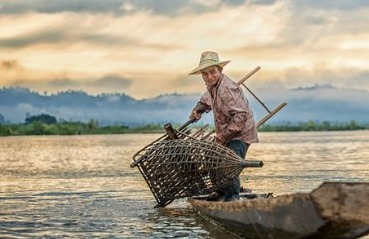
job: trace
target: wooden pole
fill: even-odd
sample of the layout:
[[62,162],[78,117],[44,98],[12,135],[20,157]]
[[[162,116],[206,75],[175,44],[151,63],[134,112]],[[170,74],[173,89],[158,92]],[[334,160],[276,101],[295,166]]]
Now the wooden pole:
[[260,120],[257,124],[257,128],[258,128],[263,124],[269,119],[273,116],[285,106],[288,104],[285,102],[283,102],[267,115]]
[[[236,83],[239,85],[240,85],[244,86],[255,99],[266,109],[269,114],[262,118],[257,124],[257,129],[278,112],[284,107],[288,104],[285,102],[282,103],[273,110],[272,111],[268,109],[268,108],[252,91],[243,83],[248,79],[254,74],[262,68],[259,66],[258,65],[255,69],[250,72],[240,80]],[[216,131],[214,130],[210,132],[205,136],[202,138],[206,138],[208,137]],[[189,125],[188,123],[185,127],[188,125]],[[194,122],[193,120],[191,123]]]
[[242,84],[255,73],[262,68],[259,66],[257,66],[257,67],[245,76],[240,80],[236,83],[239,85],[240,85]]

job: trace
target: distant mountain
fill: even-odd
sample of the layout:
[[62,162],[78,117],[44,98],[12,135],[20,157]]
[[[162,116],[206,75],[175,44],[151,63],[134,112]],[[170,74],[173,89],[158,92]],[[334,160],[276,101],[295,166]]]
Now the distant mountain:
[[[43,95],[25,88],[12,87],[0,89],[0,120],[15,123],[21,123],[25,121],[26,116],[45,114],[53,115],[60,121],[81,121],[86,122],[92,119],[98,120],[101,125],[122,124],[132,126],[154,123],[164,124],[169,122],[180,124],[186,122],[191,111],[201,95],[197,94],[176,94],[162,95],[149,99],[137,100],[125,94],[105,94],[94,96],[82,91],[70,91],[49,95]],[[317,86],[288,90],[281,88],[271,89],[257,89],[256,94],[265,104],[271,110],[284,100],[288,105],[269,121],[270,123],[287,122],[296,122],[312,120],[317,121],[346,122],[352,120],[365,123],[369,122],[369,92],[365,91],[349,89],[342,89],[327,85]],[[267,112],[253,97],[246,92],[247,97],[254,110],[255,116],[259,121]],[[201,122],[206,123],[212,123],[212,114],[207,114]]]
[[123,124],[132,126],[153,123],[166,123],[171,122],[176,123],[180,123],[187,120],[190,110],[197,101],[200,95],[180,95],[178,94],[164,95],[151,99],[137,100],[124,94],[105,94],[93,96],[81,91],[72,91],[62,92],[51,95],[42,95],[25,88],[12,87],[0,89],[0,112],[6,120],[12,123],[19,123],[24,122],[27,116],[42,114],[49,114],[54,116],[60,121],[81,121],[86,122],[92,119],[97,119],[101,125]]
[[298,121],[305,121],[309,119],[323,121],[336,121],[340,122],[344,121],[346,122],[352,120],[365,123],[369,122],[369,92],[365,90],[360,90],[337,88],[330,85],[316,85],[312,87],[293,89],[288,92],[288,99],[289,105],[285,117],[290,117]]

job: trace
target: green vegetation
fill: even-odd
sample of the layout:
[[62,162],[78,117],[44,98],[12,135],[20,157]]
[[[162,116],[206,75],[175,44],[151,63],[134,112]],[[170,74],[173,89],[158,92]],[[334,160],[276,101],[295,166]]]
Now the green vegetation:
[[26,124],[30,124],[34,122],[39,121],[46,124],[55,124],[57,123],[57,119],[53,116],[45,114],[40,114],[42,115],[35,116],[31,116],[26,118],[25,120]]
[[[117,134],[140,133],[164,133],[163,126],[158,124],[150,124],[143,126],[132,128],[124,125],[104,126],[100,126],[97,120],[91,120],[87,123],[79,122],[56,122],[51,118],[44,115],[39,117],[27,118],[26,123],[24,124],[0,124],[0,136],[38,135],[75,135],[84,134],[82,135],[91,134]],[[260,132],[297,131],[331,131],[354,130],[369,130],[369,124],[365,125],[352,121],[345,123],[334,123],[325,121],[321,123],[312,121],[311,121],[294,124],[288,122],[280,125],[275,125],[265,124],[257,130]],[[180,126],[176,125],[173,127],[177,128]]]
[[9,136],[32,135],[77,135],[84,134],[82,135],[91,134],[115,134],[138,133],[164,133],[164,130],[162,126],[158,124],[150,124],[145,126],[141,126],[136,128],[130,128],[124,125],[100,126],[97,120],[91,120],[87,123],[79,122],[57,122],[57,119],[53,116],[45,114],[34,116],[30,116],[26,117],[24,124],[10,124],[0,123],[0,136]]
[[266,124],[262,126],[257,130],[260,132],[267,132],[290,131],[335,131],[356,130],[362,130],[369,129],[369,124],[359,124],[355,121],[345,122],[347,123],[338,122],[334,123],[326,121],[325,121],[321,123],[314,121],[309,121],[307,122],[301,122],[297,124],[293,124],[288,122],[283,124],[277,125],[270,125]]
[[96,134],[115,134],[138,133],[147,133],[164,132],[163,127],[159,125],[150,125],[144,126],[137,128],[130,128],[124,125],[106,126],[99,126],[98,122],[94,120],[90,120],[88,123],[76,122],[66,122],[51,124],[47,124],[40,121],[34,121],[28,124],[14,124],[8,125],[0,124],[0,136],[8,136],[31,135],[63,135]]

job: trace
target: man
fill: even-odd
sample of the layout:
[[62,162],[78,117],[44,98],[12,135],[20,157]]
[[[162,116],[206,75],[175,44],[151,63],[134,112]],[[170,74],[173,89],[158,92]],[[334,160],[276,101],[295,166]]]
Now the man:
[[[190,75],[201,74],[206,85],[207,91],[200,100],[191,112],[190,119],[197,121],[201,118],[201,114],[213,110],[215,127],[216,132],[215,141],[231,149],[242,158],[245,158],[248,149],[251,143],[258,142],[258,136],[253,114],[248,102],[241,88],[227,76],[222,73],[224,66],[231,61],[220,61],[217,52],[207,51],[201,54],[199,66],[190,73]],[[227,188],[220,190],[224,197],[225,201],[239,200],[240,184],[240,180],[239,175],[233,179],[233,183]]]

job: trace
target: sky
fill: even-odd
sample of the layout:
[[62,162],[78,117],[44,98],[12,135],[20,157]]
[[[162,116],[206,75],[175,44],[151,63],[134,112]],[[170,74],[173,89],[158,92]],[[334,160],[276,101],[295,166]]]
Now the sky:
[[201,52],[209,50],[218,52],[220,60],[232,60],[224,69],[224,73],[237,81],[258,66],[262,69],[246,82],[251,88],[269,90],[272,95],[278,89],[291,89],[316,85],[332,85],[336,87],[364,90],[369,90],[369,1],[364,0],[209,0],[28,0],[0,0],[0,87],[9,86],[20,86],[48,94],[70,90],[82,90],[91,94],[112,93],[124,93],[137,99],[150,98],[163,94],[178,93],[200,93],[206,90],[200,75],[189,77],[188,73],[198,66]]

